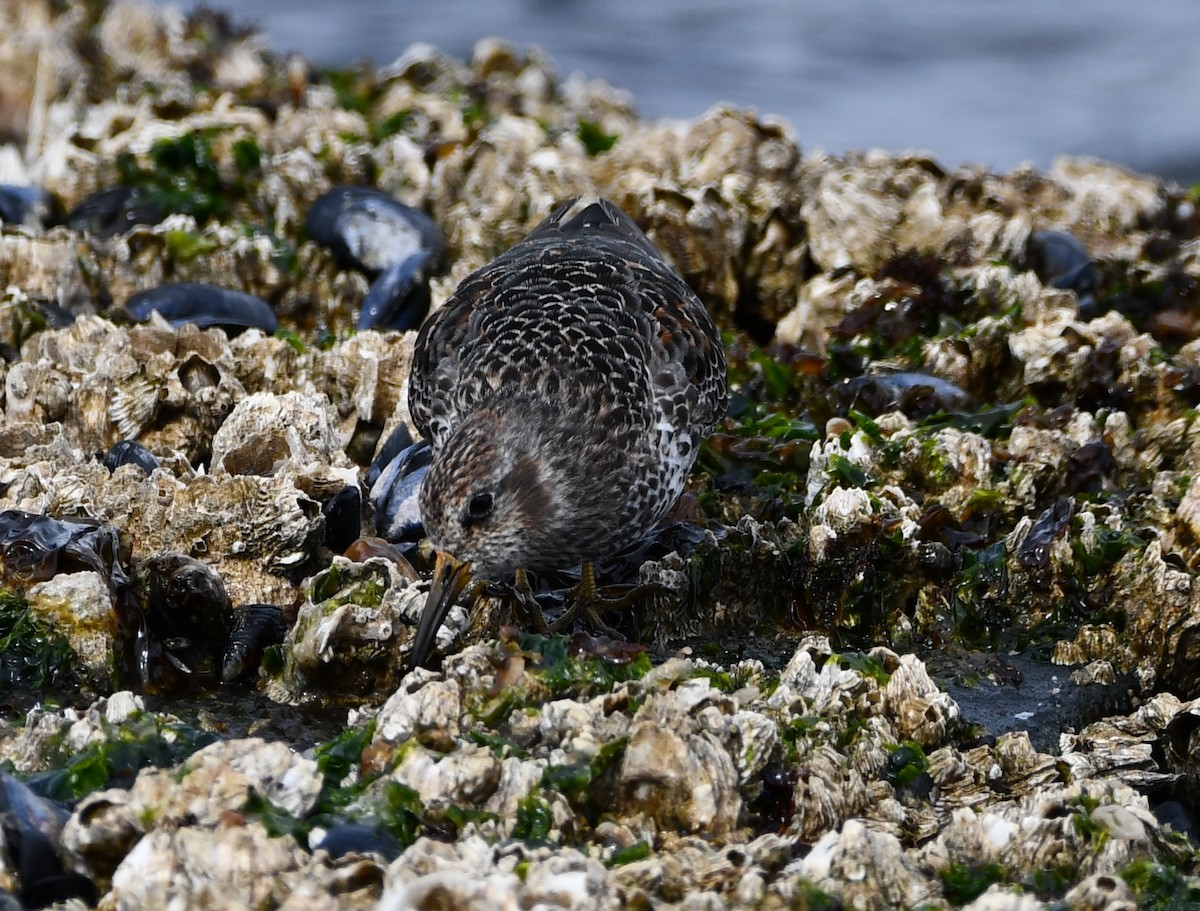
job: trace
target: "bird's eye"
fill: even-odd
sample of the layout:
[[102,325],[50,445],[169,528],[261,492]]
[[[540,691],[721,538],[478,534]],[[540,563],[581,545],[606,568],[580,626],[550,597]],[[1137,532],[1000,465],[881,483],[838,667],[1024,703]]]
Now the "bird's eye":
[[488,518],[492,513],[494,502],[492,494],[488,492],[482,492],[474,495],[470,500],[467,507],[466,518],[468,522],[479,522]]

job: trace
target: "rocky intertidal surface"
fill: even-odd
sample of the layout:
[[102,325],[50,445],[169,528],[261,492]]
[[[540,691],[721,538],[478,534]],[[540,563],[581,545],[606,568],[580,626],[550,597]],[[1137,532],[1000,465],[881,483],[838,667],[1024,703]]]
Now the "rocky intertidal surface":
[[[719,106],[693,122],[647,122],[610,86],[557,75],[538,53],[484,40],[466,63],[416,45],[385,67],[321,72],[299,58],[279,59],[224,18],[101,0],[11,0],[0,16],[0,908],[572,908],[1126,909],[1198,907],[1200,721],[1200,193],[1096,161],[1063,159],[1047,172],[949,167],[923,155],[805,153],[787,124]],[[702,449],[684,501],[653,537],[597,568],[603,592],[628,605],[603,616],[629,640],[535,634],[521,605],[530,596],[553,618],[579,575],[532,578],[519,600],[503,578],[456,605],[438,636],[439,670],[403,671],[431,566],[415,499],[430,453],[413,435],[405,398],[415,327],[469,273],[512,245],[566,197],[607,196],[634,218],[697,292],[724,332],[732,393],[729,415]]]

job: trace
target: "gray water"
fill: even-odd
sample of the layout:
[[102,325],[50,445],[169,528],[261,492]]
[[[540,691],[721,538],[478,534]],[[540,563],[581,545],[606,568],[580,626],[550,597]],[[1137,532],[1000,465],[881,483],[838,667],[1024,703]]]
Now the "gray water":
[[971,161],[1005,171],[1027,161],[1044,168],[1059,154],[1097,156],[1189,183],[1200,181],[1200,0],[917,0],[417,0],[209,0],[208,5],[229,10],[237,22],[260,25],[274,50],[300,52],[319,64],[338,67],[366,57],[386,65],[413,42],[425,41],[463,58],[479,37],[496,34],[522,46],[537,45],[552,57],[561,76],[578,71],[630,91],[638,111],[646,117],[693,117],[720,101],[787,118],[805,150],[923,149],[949,166]]

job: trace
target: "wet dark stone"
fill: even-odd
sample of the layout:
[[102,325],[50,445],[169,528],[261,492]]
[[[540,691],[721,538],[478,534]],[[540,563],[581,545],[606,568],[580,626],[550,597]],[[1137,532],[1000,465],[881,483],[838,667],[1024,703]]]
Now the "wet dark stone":
[[136,224],[159,224],[167,214],[160,201],[154,199],[136,187],[118,186],[95,193],[82,200],[66,215],[65,222],[72,229],[101,236],[113,236],[122,234]]
[[1179,800],[1166,800],[1150,808],[1161,826],[1168,826],[1174,831],[1186,837],[1191,843],[1193,849],[1200,847],[1200,827],[1194,811]]
[[138,442],[131,440],[122,440],[112,446],[105,454],[102,461],[103,465],[111,472],[115,471],[119,466],[130,464],[138,466],[148,475],[160,466],[157,458],[148,450]]
[[911,372],[899,372],[887,374],[871,374],[844,380],[830,390],[830,398],[838,414],[845,416],[851,409],[861,411],[872,417],[892,411],[899,410],[910,417],[922,418],[938,412],[961,412],[970,408],[971,402],[969,395],[957,385],[933,375]]
[[59,573],[94,569],[114,587],[124,584],[127,577],[122,565],[122,556],[117,529],[106,522],[86,517],[62,519],[15,510],[0,512],[0,559],[6,584],[29,585],[49,579]]
[[232,613],[232,623],[227,646],[222,664],[221,679],[226,683],[246,677],[256,671],[267,648],[282,643],[288,629],[282,610],[279,606],[268,604],[251,604],[237,607]]
[[921,541],[918,546],[917,563],[927,576],[943,580],[951,578],[960,569],[961,561],[947,545],[939,541]]
[[407,426],[403,423],[399,423],[380,447],[376,456],[366,474],[364,483],[367,489],[371,489],[386,466],[399,454],[413,445],[413,438]]
[[162,285],[136,294],[126,302],[124,310],[132,319],[145,322],[155,310],[175,328],[190,322],[201,328],[219,327],[228,331],[250,328],[257,328],[268,334],[275,333],[278,324],[275,313],[265,301],[253,295],[212,285],[187,282]]
[[375,511],[376,529],[384,539],[394,542],[419,540],[424,534],[418,499],[420,486],[432,462],[432,451],[427,441],[421,441],[404,450],[387,464],[370,490],[370,501]]
[[361,492],[357,486],[346,486],[321,507],[325,518],[325,546],[336,553],[344,552],[360,535],[362,523],[362,499]]
[[0,184],[0,222],[44,229],[60,223],[63,217],[63,208],[56,196],[39,187]]
[[370,188],[343,186],[332,189],[315,200],[308,213],[305,227],[310,238],[330,249],[343,267],[357,269],[374,278],[384,270],[421,252],[429,253],[435,262],[444,258],[445,242],[441,230],[423,211],[404,205],[386,193]]
[[401,331],[417,328],[427,315],[430,307],[429,277],[434,255],[428,251],[421,251],[404,260],[387,267],[375,280],[364,299],[357,325],[357,329],[386,328]]

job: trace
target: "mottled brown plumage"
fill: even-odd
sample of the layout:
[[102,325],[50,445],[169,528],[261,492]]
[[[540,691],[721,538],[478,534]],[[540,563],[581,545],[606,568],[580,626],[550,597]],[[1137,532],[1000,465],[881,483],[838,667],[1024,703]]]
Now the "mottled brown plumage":
[[[718,333],[700,301],[631,220],[605,199],[586,205],[573,200],[561,206],[519,244],[467,278],[422,329],[417,341],[409,393],[410,410],[417,427],[431,441],[435,459],[420,493],[425,530],[436,547],[461,561],[476,575],[492,577],[523,569],[565,568],[604,558],[646,534],[677,500],[700,443],[724,413],[727,399],[725,358]],[[431,595],[412,650],[415,662],[424,660],[449,603],[435,607]]]

